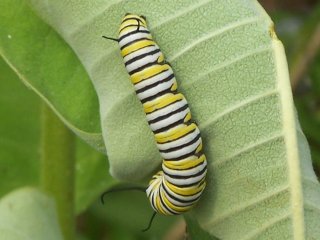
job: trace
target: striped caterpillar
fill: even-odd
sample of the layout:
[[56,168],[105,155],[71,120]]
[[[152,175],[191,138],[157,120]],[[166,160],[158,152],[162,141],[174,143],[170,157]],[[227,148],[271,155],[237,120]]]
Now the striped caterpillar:
[[202,150],[202,142],[199,129],[196,124],[191,119],[191,113],[184,95],[177,91],[177,83],[171,66],[165,61],[164,56],[148,30],[145,17],[132,14],[126,14],[123,19],[120,27],[118,39],[107,37],[103,37],[118,42],[125,66],[137,95],[141,102],[149,125],[154,134],[155,140],[159,151],[163,159],[162,164],[162,170],[155,174],[152,178],[146,190],[146,193],[155,212],[153,218],[156,212],[166,215],[174,215],[181,214],[191,209],[199,199],[206,185],[207,162]]

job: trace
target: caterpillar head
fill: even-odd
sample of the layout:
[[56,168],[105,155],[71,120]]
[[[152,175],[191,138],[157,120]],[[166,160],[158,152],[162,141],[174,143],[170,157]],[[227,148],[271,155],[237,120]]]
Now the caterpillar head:
[[147,28],[146,19],[144,16],[140,16],[135,14],[127,13],[124,17],[120,26],[119,33],[120,36],[124,34],[126,34],[130,32],[137,32],[142,29],[145,28],[145,29]]

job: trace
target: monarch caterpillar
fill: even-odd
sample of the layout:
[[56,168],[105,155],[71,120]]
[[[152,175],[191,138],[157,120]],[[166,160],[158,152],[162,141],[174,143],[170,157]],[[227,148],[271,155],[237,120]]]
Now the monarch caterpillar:
[[184,95],[177,91],[177,83],[171,66],[165,61],[164,56],[148,30],[145,17],[132,14],[126,14],[123,19],[120,27],[118,39],[102,36],[105,38],[119,42],[121,54],[123,58],[126,69],[134,86],[136,93],[142,104],[149,125],[154,134],[156,143],[159,151],[163,158],[162,165],[162,170],[155,174],[152,178],[146,190],[145,190],[154,211],[166,215],[174,215],[181,214],[191,209],[199,199],[206,185],[205,177],[207,172],[207,165],[206,158],[202,150],[202,141],[199,129],[196,124],[191,119],[191,113]]

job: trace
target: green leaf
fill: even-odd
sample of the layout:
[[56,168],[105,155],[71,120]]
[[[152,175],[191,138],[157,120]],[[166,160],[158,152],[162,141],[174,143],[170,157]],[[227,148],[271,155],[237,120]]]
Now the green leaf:
[[0,172],[1,176],[0,187],[0,197],[18,187],[26,185],[37,185],[39,175],[38,168],[39,154],[38,156],[39,133],[39,102],[37,97],[30,91],[25,88],[19,81],[14,73],[5,63],[0,56],[0,143]]
[[39,95],[55,112],[64,122],[71,129],[79,136],[100,151],[104,151],[104,147],[100,127],[97,96],[89,79],[81,64],[70,48],[54,31],[54,30],[37,17],[24,1],[14,0],[15,1],[7,0],[0,2],[0,20],[1,24],[0,31],[0,54],[25,84]]
[[108,162],[105,156],[97,151],[94,150],[89,146],[80,140],[78,139],[76,143],[76,181],[75,192],[76,208],[75,212],[78,214],[82,212],[87,208],[95,201],[100,198],[101,193],[119,182],[112,178],[108,171]]
[[212,235],[222,239],[320,239],[320,233],[317,225],[319,221],[320,191],[319,184],[312,169],[310,155],[306,141],[295,115],[286,61],[282,44],[277,38],[270,19],[255,0],[236,1],[205,0],[200,2],[190,1],[154,1],[151,9],[149,1],[99,1],[95,2],[81,1],[48,1],[28,0],[36,12],[52,26],[73,49],[86,69],[97,91],[99,98],[102,129],[110,163],[111,173],[116,177],[133,181],[144,178],[159,168],[161,160],[140,104],[136,97],[125,70],[116,44],[101,39],[101,35],[116,37],[121,18],[127,11],[147,16],[151,32],[172,65],[179,83],[179,89],[187,98],[194,118],[201,129],[205,151],[209,162],[208,184],[204,195],[192,215],[203,229]]
[[[29,185],[37,186],[39,183],[39,137],[40,113],[39,109],[40,103],[39,99],[34,93],[23,86],[15,74],[0,57],[0,137],[0,170],[1,174],[0,189],[0,197],[19,187]],[[116,182],[108,173],[108,166],[106,156],[96,151],[82,141],[78,139],[76,141],[76,184],[75,188],[76,214],[82,212],[94,201],[98,198],[100,194],[111,186]]]
[[63,239],[59,226],[55,209],[54,201],[42,193],[32,188],[23,188],[13,192],[4,197],[0,202],[0,235],[2,239],[11,240],[38,240],[49,239],[56,240]]
[[210,240],[221,240],[217,238],[208,234],[207,232],[201,230],[201,229],[198,223],[193,217],[189,217],[187,213],[185,216],[185,219],[187,223],[187,233],[188,239],[193,239]]

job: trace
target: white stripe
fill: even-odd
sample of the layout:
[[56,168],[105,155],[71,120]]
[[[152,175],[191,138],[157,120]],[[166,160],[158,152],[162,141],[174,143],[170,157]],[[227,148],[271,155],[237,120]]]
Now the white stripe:
[[142,55],[142,54],[147,53],[156,49],[157,46],[149,46],[144,48],[143,48],[133,52],[127,55],[123,58],[124,62],[126,62],[137,56]]
[[181,101],[175,102],[175,103],[168,106],[164,108],[157,110],[156,112],[150,113],[147,114],[146,117],[148,121],[155,119],[160,116],[164,116],[165,115],[182,107],[188,103],[184,97]]
[[144,38],[148,38],[152,39],[152,37],[150,33],[137,32],[137,33],[129,35],[122,39],[121,40],[119,43],[119,46],[122,47],[129,42],[134,41],[136,39]]
[[130,72],[149,63],[152,63],[157,64],[157,60],[161,54],[161,52],[159,52],[157,53],[152,55],[148,55],[127,65],[126,66],[127,71]]
[[137,94],[138,98],[141,100],[143,100],[149,97],[154,96],[161,92],[162,91],[169,89],[171,89],[170,88],[174,82],[175,79],[173,78],[168,82],[164,82],[152,88]]
[[[187,178],[192,175],[196,174],[200,172],[207,167],[207,165],[206,161],[201,164],[201,165],[194,167],[190,169],[184,170],[175,170],[168,168],[163,164],[162,165],[163,170],[165,173],[166,174],[174,175],[185,176]],[[203,175],[202,173],[201,177]]]
[[161,156],[165,159],[174,159],[179,158],[179,157],[192,152],[193,151],[195,151],[198,146],[199,146],[201,142],[201,138],[199,138],[196,142],[181,149],[167,153],[160,152]]
[[167,175],[165,175],[165,179],[171,183],[171,184],[176,185],[185,185],[194,184],[200,181],[205,177],[206,173],[206,170],[204,173],[199,176],[185,179],[177,179],[170,177]]
[[168,70],[154,76],[146,80],[140,82],[134,85],[135,89],[138,90],[142,88],[150,85],[157,82],[162,80],[169,76],[173,73],[171,69],[168,69]]
[[166,150],[175,147],[180,146],[189,142],[193,140],[199,133],[200,132],[198,128],[196,127],[194,132],[190,133],[187,135],[174,141],[161,144],[157,143],[157,145],[158,149],[162,150]]
[[150,124],[150,128],[154,131],[167,126],[185,118],[186,114],[191,111],[188,108],[183,111],[174,114],[169,117],[168,117],[155,123]]

